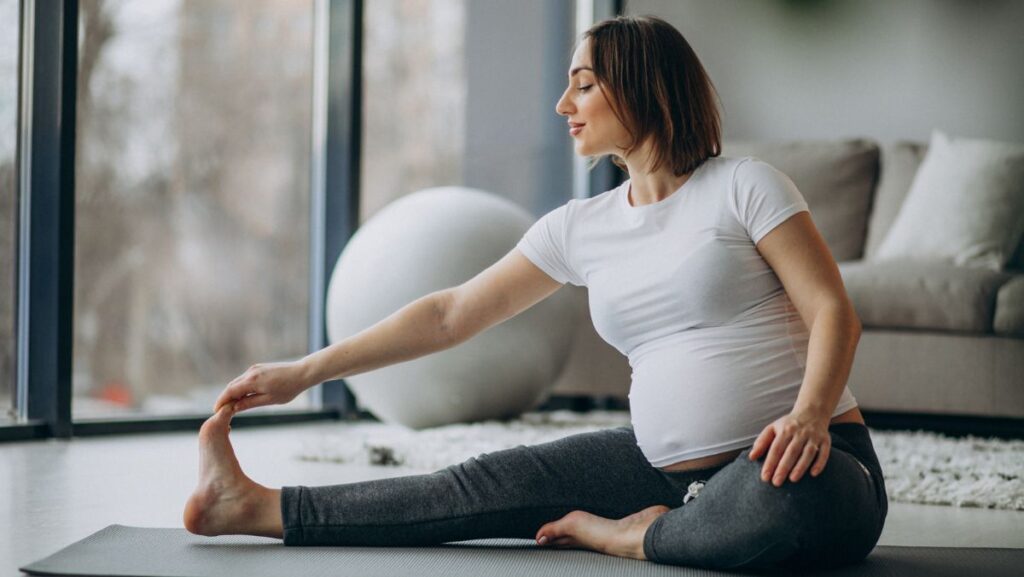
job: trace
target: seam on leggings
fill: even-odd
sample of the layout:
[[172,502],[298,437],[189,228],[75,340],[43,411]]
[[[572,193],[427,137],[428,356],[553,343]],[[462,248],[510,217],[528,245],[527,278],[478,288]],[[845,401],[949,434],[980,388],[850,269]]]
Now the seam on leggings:
[[406,526],[469,518],[498,513],[544,509],[560,509],[568,507],[574,510],[595,510],[601,513],[599,516],[605,516],[608,511],[589,507],[576,507],[561,505],[553,505],[551,506],[543,506],[521,507],[510,509],[502,509],[485,512],[466,515],[459,515],[428,520],[418,521],[411,521],[391,523],[381,523],[355,524],[349,523],[325,525],[303,525],[302,528],[318,528],[343,526],[354,527]]

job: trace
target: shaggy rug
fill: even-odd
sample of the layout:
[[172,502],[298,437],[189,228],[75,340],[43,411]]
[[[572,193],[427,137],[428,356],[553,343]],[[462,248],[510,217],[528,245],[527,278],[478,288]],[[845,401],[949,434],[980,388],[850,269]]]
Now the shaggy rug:
[[[584,413],[561,410],[527,413],[514,420],[449,425],[416,431],[402,426],[373,422],[341,423],[335,432],[304,440],[297,458],[305,460],[406,467],[431,472],[485,453],[523,445],[543,443],[574,434],[627,425],[631,422],[627,411],[592,411]],[[1018,510],[1024,510],[1024,441],[973,437],[955,438],[924,431],[885,431],[868,428],[884,473],[889,501],[897,502]]]

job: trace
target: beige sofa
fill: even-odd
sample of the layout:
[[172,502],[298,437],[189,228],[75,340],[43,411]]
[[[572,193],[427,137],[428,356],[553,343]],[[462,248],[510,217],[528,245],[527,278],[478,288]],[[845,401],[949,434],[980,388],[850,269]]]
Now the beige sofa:
[[[847,291],[864,326],[848,384],[864,413],[1024,418],[1024,241],[1006,270],[997,272],[934,262],[871,260],[897,215],[928,145],[910,142],[882,144],[862,139],[828,141],[758,142],[724,142],[724,156],[757,156],[789,175],[807,200],[814,220],[838,264]],[[553,396],[583,396],[627,400],[630,370],[625,358],[595,333],[586,307],[586,289],[567,285],[564,290],[580,291],[581,321],[570,360],[551,392]]]

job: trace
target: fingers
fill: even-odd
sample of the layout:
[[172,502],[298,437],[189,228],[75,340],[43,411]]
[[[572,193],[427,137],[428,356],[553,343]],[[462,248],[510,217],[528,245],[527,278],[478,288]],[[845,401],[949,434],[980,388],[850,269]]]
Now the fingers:
[[214,412],[219,411],[224,405],[241,399],[247,395],[252,394],[257,392],[254,380],[250,372],[249,370],[231,381],[217,399],[214,405]]
[[751,460],[755,460],[763,454],[765,448],[770,446],[775,433],[773,427],[766,427],[755,441],[749,453],[748,458]]
[[789,443],[777,470],[774,475],[774,479],[773,484],[778,487],[784,483],[788,475],[792,472],[796,473],[796,467],[804,456],[810,447],[810,442],[793,439]]
[[272,404],[268,394],[256,393],[244,397],[234,403],[235,408],[235,412],[238,412],[256,407]]
[[231,402],[234,398],[233,388],[240,378],[241,377],[237,377],[228,384],[215,401],[213,408],[214,413],[218,412],[225,404]]
[[218,412],[225,406],[232,403],[245,396],[245,392],[236,392],[236,389],[229,385],[220,395],[216,401],[213,408],[214,413]]
[[785,451],[789,444],[789,436],[784,433],[775,437],[768,452],[762,471],[761,477],[763,481],[769,481],[776,472]]
[[806,443],[803,448],[798,461],[793,468],[789,477],[791,482],[797,482],[809,468],[815,460],[819,452],[812,443]]
[[[816,447],[814,443],[807,440],[800,441],[793,439],[782,443],[778,438],[770,452],[762,472],[762,481],[768,481],[770,477],[774,486],[779,487],[784,483],[788,475],[791,482],[798,482],[810,468],[811,475],[816,477],[824,468],[828,458],[829,444],[825,441]],[[782,458],[776,456],[783,452]]]
[[825,467],[829,457],[830,451],[830,445],[826,443],[821,446],[818,451],[815,463],[811,471],[811,475],[815,477],[821,474],[821,473]]

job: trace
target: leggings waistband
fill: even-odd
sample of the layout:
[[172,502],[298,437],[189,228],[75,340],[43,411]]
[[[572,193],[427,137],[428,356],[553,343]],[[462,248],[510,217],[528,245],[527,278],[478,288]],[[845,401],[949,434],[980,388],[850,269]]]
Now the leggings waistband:
[[[828,430],[831,434],[833,448],[838,448],[851,454],[869,470],[869,472],[881,475],[881,468],[871,440],[868,428],[864,424],[853,422],[829,424]],[[663,473],[677,479],[707,480],[712,476],[731,462],[730,461],[711,467],[680,471],[660,471]]]

